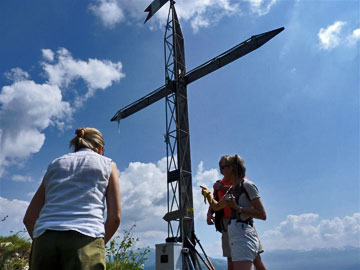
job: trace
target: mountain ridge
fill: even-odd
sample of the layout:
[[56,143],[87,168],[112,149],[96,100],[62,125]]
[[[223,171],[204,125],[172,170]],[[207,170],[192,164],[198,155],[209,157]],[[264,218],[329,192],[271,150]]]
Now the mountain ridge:
[[[309,250],[278,250],[268,251],[262,254],[263,260],[268,269],[277,270],[352,270],[356,270],[360,269],[360,247],[346,247],[341,249],[331,248],[320,248]],[[155,249],[152,249],[145,264],[144,270],[156,270],[155,265]],[[210,259],[216,270],[227,270],[227,260],[223,259],[210,258]]]

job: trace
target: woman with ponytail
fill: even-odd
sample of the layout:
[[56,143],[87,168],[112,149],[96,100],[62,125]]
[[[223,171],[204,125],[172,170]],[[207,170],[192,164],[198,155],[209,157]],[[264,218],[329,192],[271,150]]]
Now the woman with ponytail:
[[[53,269],[65,270],[90,269],[105,269],[106,264],[105,257],[105,245],[112,237],[120,225],[121,213],[121,199],[117,166],[111,159],[104,156],[104,149],[105,143],[101,132],[94,128],[81,128],[76,130],[76,135],[70,142],[70,146],[75,152],[66,154],[56,159],[49,165],[42,182],[27,210],[24,219],[24,223],[30,236],[33,240],[30,269],[34,270]],[[106,209],[106,221],[104,215]]]
[[203,186],[201,186],[204,199],[208,201],[211,207],[215,212],[228,206],[231,207],[231,215],[228,227],[228,233],[233,270],[251,270],[253,262],[258,255],[260,248],[260,244],[258,236],[253,224],[253,219],[259,219],[266,220],[266,212],[260,197],[259,192],[254,183],[245,178],[246,168],[243,160],[240,156],[226,156],[226,160],[222,165],[222,171],[230,176],[228,177],[232,184],[228,191],[223,198],[218,201],[214,200],[209,189]]

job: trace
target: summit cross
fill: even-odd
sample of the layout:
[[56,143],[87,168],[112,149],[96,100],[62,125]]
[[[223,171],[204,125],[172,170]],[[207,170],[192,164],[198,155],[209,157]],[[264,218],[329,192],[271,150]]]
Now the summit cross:
[[[165,242],[181,242],[184,250],[188,250],[188,256],[183,255],[182,262],[182,269],[197,269],[196,262],[196,252],[194,248],[196,241],[200,244],[194,232],[194,218],[190,145],[190,137],[188,116],[187,85],[205,76],[249,53],[259,48],[282,31],[283,27],[267,32],[253,36],[221,54],[213,58],[188,72],[186,72],[185,59],[184,39],[175,8],[173,0],[154,0],[145,10],[148,14],[145,23],[166,3],[170,1],[169,10],[164,39],[165,53],[165,84],[143,97],[117,111],[110,121],[119,121],[141,110],[165,97],[166,115],[166,132],[165,137],[167,157],[167,203],[168,209],[163,218],[168,224],[168,237]],[[213,269],[210,262],[208,268]]]

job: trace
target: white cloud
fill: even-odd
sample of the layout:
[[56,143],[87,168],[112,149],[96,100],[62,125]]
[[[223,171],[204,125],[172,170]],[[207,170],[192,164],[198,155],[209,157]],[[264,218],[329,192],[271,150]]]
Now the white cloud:
[[360,39],[360,28],[356,28],[358,29],[353,30],[351,34],[347,37],[348,44],[351,46],[356,44]]
[[163,224],[162,218],[166,212],[167,207],[166,202],[167,195],[166,194],[166,171],[160,169],[156,164],[149,163],[132,162],[124,171],[120,172],[120,184],[122,192],[123,215],[123,219],[127,227],[131,226],[133,222],[137,224],[138,229],[144,232],[156,228],[164,227]]
[[75,105],[79,106],[90,97],[94,95],[96,89],[104,89],[111,86],[113,82],[117,82],[126,75],[122,71],[122,63],[120,62],[114,63],[108,60],[89,59],[87,62],[80,60],[74,59],[68,50],[64,48],[60,48],[57,52],[57,63],[52,63],[42,62],[42,66],[48,77],[49,84],[64,88],[69,86],[75,79],[83,79],[89,89],[86,94],[77,98]]
[[17,175],[13,175],[11,179],[13,180],[11,181],[20,182],[32,182],[32,178],[31,176]]
[[[5,198],[0,197],[0,236],[10,235],[10,232],[16,233],[23,230],[25,227],[22,221],[26,210],[28,206],[29,202],[24,201],[20,200],[9,200]],[[26,237],[28,236],[26,233]],[[3,221],[1,220],[6,219]]]
[[[32,154],[39,152],[45,140],[44,130],[50,126],[54,126],[62,131],[71,121],[73,112],[79,107],[99,89],[105,89],[125,76],[122,72],[122,66],[121,62],[114,63],[108,60],[89,59],[87,62],[73,58],[68,50],[61,48],[55,53],[48,49],[43,49],[42,52],[44,60],[41,64],[44,70],[48,80],[46,83],[40,84],[29,79],[29,74],[19,68],[15,68],[4,75],[14,82],[8,86],[3,86],[0,93],[0,177],[4,172],[5,167],[15,164],[19,161],[27,158]],[[74,89],[69,89],[72,82],[77,79],[82,79],[85,83],[87,87],[86,93],[80,94]],[[70,92],[76,96],[75,100],[71,99],[67,102],[63,95]]]
[[199,185],[207,186],[210,190],[211,189],[215,181],[221,179],[221,175],[219,173],[217,169],[210,168],[209,170],[204,170],[203,166],[203,162],[201,161],[197,168],[196,174],[192,174],[194,175],[193,180],[193,202],[195,213],[195,222],[199,221],[203,221],[206,216],[209,206],[207,202],[205,205],[204,201]]
[[348,47],[352,47],[357,44],[360,39],[360,28],[355,29],[350,32],[349,27],[345,28],[343,27],[349,24],[343,21],[336,21],[331,25],[326,28],[321,28],[318,34],[319,41],[319,45],[320,49],[327,50],[331,50],[342,45],[347,45]]
[[69,103],[62,101],[62,95],[60,90],[57,86],[45,84],[38,84],[33,81],[27,80],[13,82],[12,85],[3,87],[0,93],[0,103],[1,107],[0,114],[0,150],[1,154],[0,161],[0,177],[5,166],[10,164],[17,159],[27,158],[31,154],[38,152],[44,143],[45,137],[42,131],[51,125],[61,128],[64,123],[64,119],[70,118],[72,111]]
[[309,214],[295,215],[288,215],[285,221],[281,222],[275,229],[266,231],[264,234],[260,235],[265,250],[283,249],[308,250],[315,248],[342,248],[349,246],[360,247],[360,213],[355,213],[351,216],[347,216],[343,218],[336,217],[331,220],[324,219],[320,220],[318,214],[308,213]]
[[[176,2],[176,8],[179,19],[189,22],[195,32],[202,28],[215,24],[222,18],[226,16],[231,16],[241,13],[240,6],[242,1],[222,0],[184,0]],[[90,4],[90,8],[96,16],[100,18],[106,27],[113,27],[119,23],[132,21],[138,23],[142,23],[146,17],[145,8],[152,2],[145,0],[132,1],[124,0],[97,0],[94,4]],[[151,27],[162,26],[166,23],[168,12],[169,2],[154,15],[154,18],[148,23]],[[269,1],[256,1],[260,3],[254,3],[251,0],[252,11],[262,15],[266,14],[270,9],[272,5],[277,1],[271,0]],[[243,0],[246,2],[250,0]]]
[[28,79],[30,77],[28,73],[19,68],[14,68],[9,71],[11,72],[6,72],[4,75],[8,80],[16,82],[16,81],[20,81]]
[[44,59],[51,62],[52,61],[54,60],[54,52],[52,50],[48,49],[42,49],[42,54]]
[[336,21],[335,23],[331,25],[326,28],[321,28],[318,34],[318,37],[320,41],[320,48],[326,50],[330,50],[335,48],[339,45],[341,41],[340,34],[342,28],[346,23],[347,22],[340,21]]
[[[122,196],[123,215],[121,228],[129,228],[136,222],[136,233],[141,239],[141,244],[153,246],[154,243],[163,242],[167,236],[167,222],[163,221],[163,217],[167,211],[167,191],[166,168],[166,157],[155,163],[147,163],[133,162],[123,171],[119,173]],[[208,208],[208,204],[204,204],[203,198],[200,191],[199,184],[204,184],[211,187],[216,180],[220,178],[219,173],[214,169],[204,170],[202,161],[198,167],[196,174],[193,177],[193,202],[195,213],[195,223],[201,220],[203,222]]]
[[[240,13],[240,4],[236,2],[227,0],[194,0],[192,1],[188,0],[180,2],[176,7],[177,13],[180,20],[189,21],[194,32],[198,32],[200,28],[205,28],[215,24],[219,22],[223,17],[235,15]],[[168,11],[165,7],[164,9],[160,10],[157,20],[161,22],[165,23],[168,15]]]
[[276,4],[277,0],[245,0],[248,1],[250,3],[251,11],[259,16],[262,16],[267,14],[271,10],[272,6]]
[[124,20],[124,15],[123,11],[119,6],[117,1],[115,0],[97,0],[95,4],[90,4],[89,9],[98,17],[99,17],[105,26],[111,28],[115,26],[118,23]]
[[212,168],[208,170],[204,170],[204,165],[202,161],[201,161],[198,166],[197,168],[197,172],[193,180],[194,185],[198,186],[201,185],[208,186],[206,187],[212,188],[213,185],[215,181],[221,179],[222,177],[219,173],[217,169]]

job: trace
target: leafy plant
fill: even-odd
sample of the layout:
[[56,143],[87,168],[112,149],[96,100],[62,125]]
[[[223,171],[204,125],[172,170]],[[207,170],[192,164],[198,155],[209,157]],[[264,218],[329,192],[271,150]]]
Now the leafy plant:
[[31,243],[27,240],[21,237],[16,234],[10,236],[4,237],[0,236],[0,269],[7,270],[21,270],[28,269],[28,261],[30,254],[31,247]]
[[[107,259],[106,266],[106,270],[140,270],[144,269],[144,264],[147,259],[146,255],[151,251],[149,247],[143,249],[134,247],[140,239],[134,237],[132,232],[136,225],[134,225],[128,230],[124,230],[124,234],[122,239],[119,243],[120,236],[115,237],[106,248],[106,255]],[[22,229],[21,231],[14,233],[13,231],[9,232],[13,235],[4,237],[0,235],[0,270],[25,270],[29,269],[28,263],[31,250],[31,241],[20,236],[21,234],[27,231]],[[5,222],[8,217],[8,215],[0,219],[0,222]]]
[[141,239],[133,237],[132,231],[136,226],[135,224],[128,230],[124,230],[124,234],[123,238],[120,243],[116,240],[119,240],[120,236],[115,237],[110,243],[109,247],[106,248],[107,265],[107,270],[139,270],[144,269],[144,264],[147,259],[146,255],[151,251],[149,247],[143,249],[139,248],[134,248],[134,245]]

